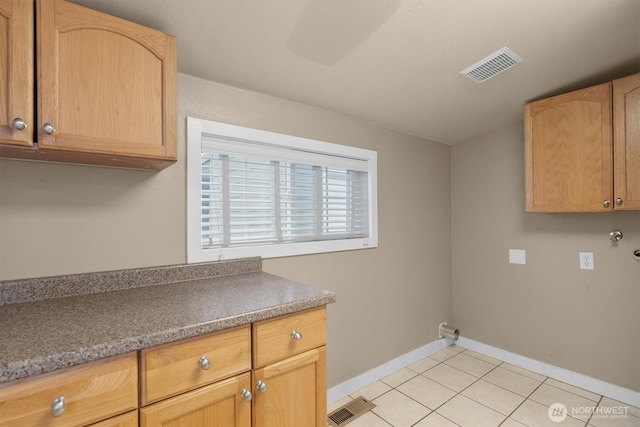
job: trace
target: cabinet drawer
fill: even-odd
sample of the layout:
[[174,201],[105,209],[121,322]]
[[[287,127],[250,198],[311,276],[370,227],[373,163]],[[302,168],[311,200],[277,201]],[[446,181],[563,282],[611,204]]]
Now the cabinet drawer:
[[145,405],[246,371],[251,369],[251,335],[250,325],[228,331],[206,335],[178,342],[155,347],[141,351],[141,404]]
[[253,324],[253,346],[254,368],[261,367],[266,365],[326,344],[326,331],[325,327],[326,313],[325,307],[315,309]]
[[[138,374],[136,352],[100,361],[6,384],[0,390],[0,424],[4,427],[22,427],[26,426],[61,427],[87,425],[137,408],[138,398]],[[56,398],[64,398],[65,406],[61,415],[54,417],[52,406]]]

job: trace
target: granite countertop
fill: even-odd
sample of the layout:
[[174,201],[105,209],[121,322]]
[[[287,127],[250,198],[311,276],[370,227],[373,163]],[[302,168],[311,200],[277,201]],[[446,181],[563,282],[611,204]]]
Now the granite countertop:
[[[139,285],[140,281],[119,289],[103,292],[42,299],[30,298],[7,304],[0,304],[0,383],[6,382],[186,338],[250,323],[334,302],[336,297],[333,293],[262,272],[260,262],[260,271],[250,271],[237,274],[173,281],[168,283]],[[18,286],[13,282],[7,285]]]

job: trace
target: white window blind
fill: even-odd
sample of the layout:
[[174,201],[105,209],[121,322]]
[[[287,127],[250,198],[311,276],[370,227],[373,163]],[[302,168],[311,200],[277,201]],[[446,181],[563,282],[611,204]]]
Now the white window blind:
[[[195,261],[205,260],[200,256],[192,256],[192,252],[213,254],[205,259],[241,256],[258,255],[267,257],[377,246],[377,229],[372,233],[375,222],[375,197],[371,196],[375,181],[375,152],[212,122],[197,121],[198,130],[194,132],[190,118],[188,144],[197,144],[199,149],[189,146],[188,174],[189,178],[189,259]],[[196,216],[198,223],[197,249],[194,240]],[[207,131],[202,127],[207,124],[215,125]],[[197,174],[192,170],[197,159],[198,165]],[[267,249],[282,246],[295,249]]]

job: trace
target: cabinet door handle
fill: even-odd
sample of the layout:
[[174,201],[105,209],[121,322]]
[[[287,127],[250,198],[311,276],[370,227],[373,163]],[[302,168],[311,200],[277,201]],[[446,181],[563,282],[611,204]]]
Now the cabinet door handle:
[[241,398],[242,397],[244,401],[249,402],[252,400],[252,393],[248,390],[245,388],[244,387],[240,393]]
[[295,331],[292,331],[290,335],[293,340],[300,341],[303,337],[301,333],[294,330]]
[[616,198],[616,203],[619,207],[620,206],[623,204],[623,199],[621,198]]
[[605,200],[603,203],[604,208],[605,207],[609,207],[610,206],[610,202],[609,200]]
[[259,380],[256,384],[256,389],[262,394],[266,393],[267,389],[267,385],[261,380]]
[[53,401],[51,405],[52,414],[55,418],[60,416],[64,413],[66,406],[66,401],[65,397],[58,397],[53,400]]
[[56,130],[54,126],[50,123],[45,123],[43,126],[43,128],[44,132],[48,135],[52,135],[54,134]]
[[25,121],[21,118],[15,118],[12,122],[12,127],[17,130],[21,131],[27,128],[27,125]]
[[203,356],[198,360],[198,364],[202,370],[208,370],[210,367],[210,363],[208,359],[204,356]]

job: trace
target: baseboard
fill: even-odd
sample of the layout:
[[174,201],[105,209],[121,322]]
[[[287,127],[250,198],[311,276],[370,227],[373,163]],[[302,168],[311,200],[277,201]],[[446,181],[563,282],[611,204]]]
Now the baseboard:
[[625,388],[572,371],[539,361],[526,357],[464,337],[460,336],[456,344],[462,347],[528,370],[557,380],[636,407],[640,407],[640,392]]
[[439,339],[421,347],[365,372],[338,385],[329,389],[327,393],[327,403],[331,404],[389,375],[447,347],[454,342],[447,339]]
[[[557,380],[636,407],[640,407],[640,393],[629,389],[612,384],[575,372],[526,357],[460,336],[454,344],[476,352]],[[331,404],[387,376],[451,345],[453,341],[446,339],[439,339],[367,371],[328,390],[327,403]]]

